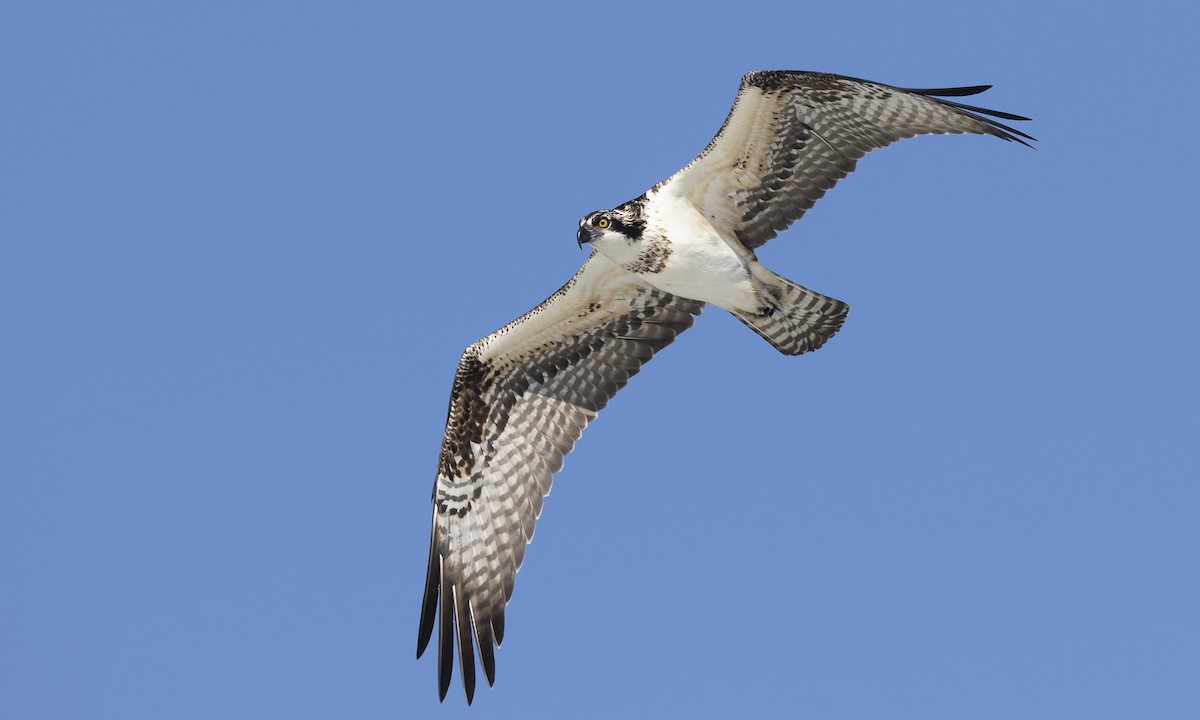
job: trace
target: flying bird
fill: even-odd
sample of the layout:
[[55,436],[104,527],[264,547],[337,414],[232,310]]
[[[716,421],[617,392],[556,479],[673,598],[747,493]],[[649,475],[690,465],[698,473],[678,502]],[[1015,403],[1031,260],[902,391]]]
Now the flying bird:
[[639,196],[612,209],[595,211],[581,218],[575,240],[595,250],[564,286],[531,311],[465,349],[455,373],[433,492],[432,538],[418,634],[418,659],[437,630],[439,698],[446,698],[457,645],[461,678],[468,703],[472,702],[476,680],[475,647],[489,686],[495,679],[494,649],[503,641],[505,608],[553,477],[587,424],[652,356],[689,328],[706,303],[725,309],[785,355],[797,355],[820,348],[843,326],[848,305],[803,287],[763,267],[754,251],[798,219],[870,150],[921,134],[976,133],[1029,145],[1034,138],[995,119],[1018,121],[1028,118],[945,99],[976,95],[990,85],[934,89],[905,89],[838,75],[796,71],[757,71],[743,76],[731,111],[715,137],[693,162]]

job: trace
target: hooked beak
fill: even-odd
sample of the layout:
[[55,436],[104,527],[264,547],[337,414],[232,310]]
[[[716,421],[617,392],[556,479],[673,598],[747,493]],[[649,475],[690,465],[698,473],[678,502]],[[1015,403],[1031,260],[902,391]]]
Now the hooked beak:
[[581,248],[584,243],[590,243],[593,238],[589,229],[581,225],[577,234],[577,245]]

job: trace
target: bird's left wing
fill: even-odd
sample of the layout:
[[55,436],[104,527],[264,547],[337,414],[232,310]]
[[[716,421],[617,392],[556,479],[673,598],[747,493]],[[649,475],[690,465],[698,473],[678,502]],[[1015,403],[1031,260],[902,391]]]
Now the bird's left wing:
[[695,160],[655,188],[661,192],[678,194],[702,211],[714,225],[752,251],[802,216],[830,188],[854,169],[858,159],[870,151],[914,135],[946,133],[979,133],[1023,143],[1033,138],[992,118],[1028,120],[1021,116],[964,104],[943,98],[976,95],[991,86],[932,89],[905,89],[838,75],[797,71],[757,71],[743,76],[733,107],[719,132]]
[[430,556],[420,621],[417,654],[420,658],[432,636],[438,613],[439,695],[444,698],[451,679],[455,644],[460,654],[460,671],[468,702],[473,698],[475,682],[474,637],[488,684],[494,683],[494,649],[503,640],[505,607],[551,480],[586,425],[642,365],[693,323],[703,304],[654,290],[603,256],[595,253],[565,286],[528,314],[467,348],[460,361],[454,380],[433,496],[434,507]]

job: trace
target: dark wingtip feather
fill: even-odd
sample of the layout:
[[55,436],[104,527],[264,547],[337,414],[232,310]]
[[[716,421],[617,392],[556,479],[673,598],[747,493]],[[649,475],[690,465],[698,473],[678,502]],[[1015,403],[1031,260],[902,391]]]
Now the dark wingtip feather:
[[1033,148],[1029,141],[1038,141],[1033,136],[991,118],[999,118],[1015,121],[1030,121],[1028,117],[1002,111],[945,100],[944,97],[958,97],[977,94],[991,88],[991,84],[956,88],[920,89],[903,88],[902,90],[927,97],[941,104],[958,110],[986,124],[997,131],[995,135],[1005,140],[1017,142],[1028,147]]
[[[439,701],[444,701],[451,681],[454,657],[454,624],[453,593],[451,589],[445,588],[443,583],[443,591],[441,595],[438,640],[438,669]],[[441,570],[439,562],[439,571],[444,584],[444,570]]]
[[504,638],[505,622],[504,610],[502,607],[492,618],[491,623],[496,646],[501,646]]
[[422,602],[416,657],[420,658],[426,649],[431,638],[437,609],[439,590],[439,569],[440,565],[431,540],[430,557],[427,572],[426,584]]
[[904,91],[927,96],[959,97],[979,94],[994,87],[988,83],[983,85],[943,88],[900,88]]
[[473,618],[476,634],[476,639],[479,649],[480,661],[489,687],[494,685],[495,675],[495,668],[494,645],[491,622],[485,620],[481,623]]
[[475,687],[475,661],[473,649],[472,630],[472,621],[468,603],[465,599],[459,596],[456,586],[454,593],[455,598],[454,603],[457,628],[460,673],[468,705],[472,704]]
[[942,104],[962,110],[1005,119],[1017,121],[1030,121],[1031,118],[1015,114],[1002,111],[945,100],[935,97],[931,97],[935,100]]

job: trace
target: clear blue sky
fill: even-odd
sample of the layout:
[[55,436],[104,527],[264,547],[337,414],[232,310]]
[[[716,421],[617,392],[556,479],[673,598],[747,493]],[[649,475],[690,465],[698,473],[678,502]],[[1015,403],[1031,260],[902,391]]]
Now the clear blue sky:
[[[447,3],[63,2],[9,2],[0,14],[0,710],[3,718],[607,718],[632,716],[869,718],[1194,718],[1200,715],[1200,473],[1198,467],[1197,227],[1193,9],[1153,2],[1113,11],[1091,3],[606,3],[585,11]],[[852,305],[844,331],[815,355],[785,359],[723,312],[710,309],[616,398],[565,463],[517,582],[495,688],[482,688],[468,711],[457,683],[438,708],[433,659],[413,659],[429,529],[429,496],[453,369],[463,347],[543,300],[584,260],[574,238],[578,216],[632,198],[688,161],[720,126],[742,72],[763,68],[828,70],[912,87],[995,83],[979,103],[1032,116],[1038,151],[978,136],[919,138],[876,153],[761,256],[777,272]]]

